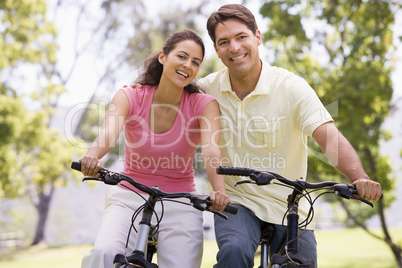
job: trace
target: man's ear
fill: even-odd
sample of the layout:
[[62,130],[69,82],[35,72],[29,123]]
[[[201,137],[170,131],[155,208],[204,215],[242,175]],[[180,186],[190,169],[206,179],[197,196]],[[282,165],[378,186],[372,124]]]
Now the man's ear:
[[261,33],[259,29],[257,29],[256,34],[257,41],[258,45],[261,45],[262,43],[262,37]]
[[165,55],[162,49],[161,51],[160,49],[158,57],[158,61],[163,65],[164,65]]

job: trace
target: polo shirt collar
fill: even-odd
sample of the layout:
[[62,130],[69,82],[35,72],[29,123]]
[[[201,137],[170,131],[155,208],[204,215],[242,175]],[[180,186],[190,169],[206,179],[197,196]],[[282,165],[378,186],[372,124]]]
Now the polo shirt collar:
[[[270,88],[271,72],[270,74],[269,70],[271,67],[271,65],[264,61],[262,61],[262,68],[258,83],[257,84],[255,88],[249,95],[249,96],[256,95],[268,95],[270,92]],[[229,75],[229,71],[227,67],[222,70],[222,74],[220,78],[220,89],[221,93],[223,91],[232,92],[230,80]]]

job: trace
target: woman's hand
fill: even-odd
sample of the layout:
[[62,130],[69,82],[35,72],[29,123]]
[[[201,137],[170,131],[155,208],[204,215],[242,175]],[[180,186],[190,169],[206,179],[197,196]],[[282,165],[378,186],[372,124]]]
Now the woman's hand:
[[102,162],[95,156],[84,156],[83,158],[78,161],[81,162],[81,172],[82,172],[84,176],[92,177],[96,177],[98,173],[98,172],[102,166]]
[[220,212],[222,212],[230,202],[230,199],[228,195],[219,191],[213,191],[210,195],[210,199],[213,203],[213,205],[209,208],[211,209]]

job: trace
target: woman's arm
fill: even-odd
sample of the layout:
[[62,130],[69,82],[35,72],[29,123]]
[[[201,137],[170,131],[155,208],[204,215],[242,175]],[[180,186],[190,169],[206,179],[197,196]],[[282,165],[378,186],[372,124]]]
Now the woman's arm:
[[82,173],[86,176],[95,176],[99,170],[102,166],[101,158],[109,152],[114,147],[121,132],[125,121],[128,115],[129,109],[129,102],[127,97],[123,91],[119,90],[114,96],[106,114],[104,122],[100,132],[85,155],[80,161],[82,165]]
[[216,169],[221,163],[221,152],[219,146],[219,134],[220,130],[219,113],[219,109],[217,101],[214,100],[207,105],[203,112],[200,120],[201,142],[201,157],[205,169],[213,189],[210,200],[214,202],[213,210],[222,211],[230,201],[229,197],[226,194],[224,178],[223,176],[216,173]]

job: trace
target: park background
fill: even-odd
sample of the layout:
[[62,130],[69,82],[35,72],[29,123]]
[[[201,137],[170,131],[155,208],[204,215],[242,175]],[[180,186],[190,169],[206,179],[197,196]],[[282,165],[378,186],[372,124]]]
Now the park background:
[[[0,234],[16,234],[30,249],[16,250],[12,247],[1,249],[0,267],[21,267],[20,259],[33,259],[50,249],[60,249],[77,246],[79,253],[69,255],[80,259],[94,241],[102,214],[105,194],[109,186],[81,184],[79,175],[69,172],[69,162],[81,156],[98,131],[107,105],[113,95],[121,86],[133,82],[145,57],[158,50],[167,36],[173,31],[184,28],[195,28],[203,37],[207,50],[200,77],[223,67],[215,54],[205,28],[206,17],[225,3],[244,3],[240,1],[150,1],[143,0],[94,1],[12,1],[2,0],[0,4],[0,30],[2,37],[0,63],[1,102],[0,183]],[[326,105],[330,106],[340,129],[363,156],[369,151],[375,157],[362,159],[364,164],[374,159],[377,165],[372,174],[380,175],[385,188],[384,217],[396,250],[402,245],[402,183],[401,179],[402,119],[401,107],[402,85],[401,55],[402,16],[401,1],[243,1],[256,15],[265,42],[260,48],[261,56],[271,64],[287,68],[306,78]],[[348,258],[359,263],[374,256],[378,261],[371,267],[401,267],[395,260],[397,254],[391,253],[392,244],[384,242],[383,224],[376,208],[368,215],[369,207],[359,206],[344,210],[344,205],[333,199],[326,202],[320,200],[315,209],[318,234],[332,232],[319,245],[320,263],[328,263],[320,256],[330,259],[332,253],[338,261],[348,252],[354,252]],[[318,156],[319,161],[313,162],[311,174],[342,180],[332,173],[325,161]],[[113,170],[121,170],[122,142],[104,163]],[[213,240],[212,215],[205,213],[206,239]],[[209,192],[202,170],[197,170],[197,185],[200,192]],[[350,230],[359,230],[356,240],[347,240],[355,236],[340,236]],[[346,210],[358,216],[356,221],[349,219]],[[386,256],[388,261],[382,266],[379,256]],[[206,254],[214,260],[214,254],[206,250]],[[381,238],[373,240],[369,232]],[[332,27],[325,24],[326,19],[333,23]],[[369,231],[360,232],[362,226]],[[371,243],[373,248],[363,248]],[[384,251],[378,250],[380,244]]]

